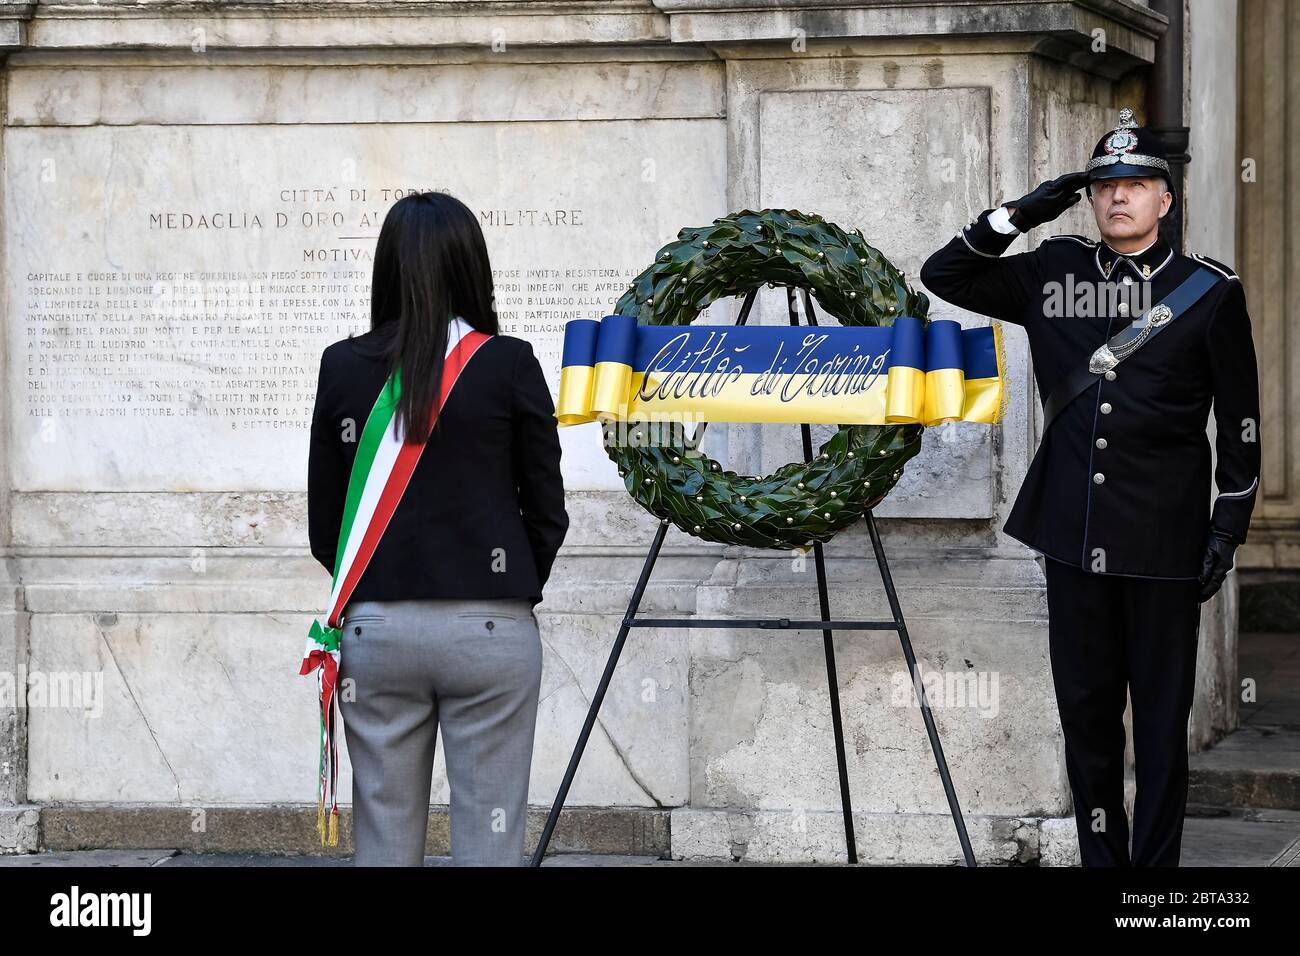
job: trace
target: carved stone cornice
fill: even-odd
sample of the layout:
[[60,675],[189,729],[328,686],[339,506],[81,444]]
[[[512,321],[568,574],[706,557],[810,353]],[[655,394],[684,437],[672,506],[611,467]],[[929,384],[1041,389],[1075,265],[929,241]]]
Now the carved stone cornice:
[[922,40],[961,37],[1023,41],[1032,51],[1064,60],[1103,75],[1119,76],[1136,66],[1153,62],[1156,42],[1168,25],[1167,18],[1137,0],[1029,0],[922,2],[914,0],[654,0],[669,17],[671,39],[677,43],[700,42],[720,48],[767,39],[789,45],[796,29],[809,44],[824,40],[865,39]]
[[797,33],[811,43],[881,40],[934,42],[949,38],[1007,41],[1008,49],[1028,50],[1071,62],[1093,72],[1114,76],[1153,60],[1155,42],[1168,25],[1165,18],[1137,0],[1017,0],[925,2],[914,0],[531,0],[165,0],[57,0],[50,2],[0,0],[0,50],[85,51],[185,51],[201,45],[205,51],[274,50],[571,47],[628,45],[727,49],[746,45],[748,55],[773,55]]

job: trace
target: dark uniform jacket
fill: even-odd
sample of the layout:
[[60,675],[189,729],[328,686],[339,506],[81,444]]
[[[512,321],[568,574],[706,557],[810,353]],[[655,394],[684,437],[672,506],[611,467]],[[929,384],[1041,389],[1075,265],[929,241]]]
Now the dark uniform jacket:
[[[920,275],[928,291],[960,307],[1026,328],[1040,400],[1045,401],[1061,379],[1148,307],[1160,302],[1196,269],[1212,269],[1218,280],[1200,300],[1067,406],[1047,428],[1003,530],[1043,555],[1092,571],[1144,577],[1196,578],[1211,524],[1244,542],[1258,487],[1260,466],[1258,381],[1255,355],[1242,285],[1231,269],[1206,258],[1177,255],[1162,238],[1142,253],[1124,255],[1082,236],[1052,236],[1031,252],[1000,257],[1017,235],[999,232],[988,221],[990,209],[927,260]],[[1217,494],[1211,510],[1211,452],[1205,430],[1212,404],[1217,424]],[[1078,308],[1091,285],[1097,309]],[[1123,293],[1145,293],[1130,306]]]
[[[390,522],[351,600],[525,597],[538,602],[568,525],[560,468],[561,452],[552,398],[529,341],[499,333],[482,344],[461,372]],[[311,430],[308,472],[308,520],[311,552],[332,576],[348,481],[358,442],[342,440],[348,419],[357,440],[386,378],[380,329],[334,343],[323,352]]]

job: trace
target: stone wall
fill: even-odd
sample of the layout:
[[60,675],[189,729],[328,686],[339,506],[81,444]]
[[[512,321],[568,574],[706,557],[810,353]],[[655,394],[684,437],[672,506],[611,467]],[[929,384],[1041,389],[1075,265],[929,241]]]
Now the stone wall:
[[[306,430],[320,349],[366,322],[367,248],[396,189],[446,188],[480,211],[498,279],[504,330],[532,339],[555,385],[560,324],[573,314],[600,316],[676,230],[746,206],[811,209],[863,234],[908,273],[976,213],[1078,163],[1118,108],[1140,92],[1131,71],[1149,60],[1163,21],[1138,4],[1113,2],[903,6],[706,1],[391,3],[348,4],[4,3],[4,243],[5,557],[0,605],[0,668],[85,677],[93,705],[0,710],[0,845],[35,846],[34,807],[39,807],[45,846],[164,845],[309,849],[314,838],[315,690],[296,673],[305,630],[329,586],[305,547]],[[1041,568],[1031,554],[999,532],[1037,441],[1038,413],[1023,333],[1006,329],[1013,400],[1001,429],[958,424],[936,427],[878,515],[922,674],[948,683],[933,712],[980,860],[1069,862],[1072,824],[1048,662]],[[633,631],[573,788],[556,846],[760,859],[842,859],[843,841],[824,661],[817,634],[663,628]],[[562,432],[572,527],[540,611],[546,654],[530,800],[541,814],[554,795],[655,527],[626,497],[593,429]],[[961,855],[895,636],[861,631],[834,638],[860,856],[867,861],[942,862]],[[812,562],[794,555],[707,546],[671,531],[642,606],[653,617],[817,616]],[[839,618],[889,616],[864,530],[856,528],[827,547],[832,609]],[[711,428],[707,445],[741,468],[768,470],[800,454],[793,428]],[[786,322],[782,295],[761,295],[757,321]],[[432,800],[448,799],[442,756],[437,757]],[[1052,230],[1088,231],[1083,211]],[[987,321],[940,306],[936,312],[974,325]]]
[[[1300,205],[1293,185],[1300,176],[1300,96],[1291,80],[1290,55],[1300,44],[1300,8],[1280,0],[1241,0],[1236,5],[1239,36],[1237,69],[1212,91],[1234,88],[1239,119],[1233,131],[1237,154],[1231,172],[1237,189],[1232,197],[1239,208],[1236,235],[1219,240],[1220,248],[1236,247],[1234,265],[1244,284],[1260,361],[1263,466],[1249,540],[1240,550],[1237,567],[1253,571],[1256,615],[1263,627],[1294,630],[1300,617],[1300,448],[1300,345],[1294,320],[1300,297],[1294,237],[1300,233]],[[1216,139],[1225,133],[1220,113],[1213,128]],[[1221,25],[1227,18],[1226,10],[1216,10],[1214,16]],[[1207,106],[1219,98],[1206,98]]]
[[[1237,25],[1237,3],[1191,0],[1188,15],[1186,121],[1191,131],[1191,161],[1187,173],[1186,249],[1231,265],[1238,262],[1236,243],[1238,159],[1237,148],[1237,46],[1234,41]],[[1202,607],[1196,694],[1190,726],[1192,749],[1204,749],[1238,726],[1237,645],[1238,596],[1237,573],[1230,574],[1220,594]],[[1268,378],[1270,360],[1259,320],[1252,316],[1252,329],[1261,370],[1261,384]],[[1259,511],[1265,497],[1260,495],[1256,507]]]

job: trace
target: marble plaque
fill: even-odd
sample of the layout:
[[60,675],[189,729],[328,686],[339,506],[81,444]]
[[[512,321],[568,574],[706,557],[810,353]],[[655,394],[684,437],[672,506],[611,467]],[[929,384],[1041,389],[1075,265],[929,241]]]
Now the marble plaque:
[[[8,348],[14,488],[26,491],[130,491],[292,490],[305,488],[308,430],[321,352],[328,343],[369,327],[369,290],[374,242],[388,207],[408,191],[450,191],[478,213],[492,259],[502,331],[530,339],[555,391],[564,323],[572,317],[601,317],[679,228],[725,214],[725,128],[721,120],[653,121],[244,126],[109,126],[6,129],[5,136],[6,244],[9,303]],[[566,482],[574,489],[621,488],[595,426],[562,429]]]

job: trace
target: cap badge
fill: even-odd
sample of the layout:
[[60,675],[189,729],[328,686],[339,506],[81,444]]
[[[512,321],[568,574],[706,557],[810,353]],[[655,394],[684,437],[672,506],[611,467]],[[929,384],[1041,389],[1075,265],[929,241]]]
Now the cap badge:
[[1109,135],[1104,147],[1108,154],[1113,154],[1131,151],[1137,146],[1137,137],[1132,133],[1126,130],[1118,130]]

